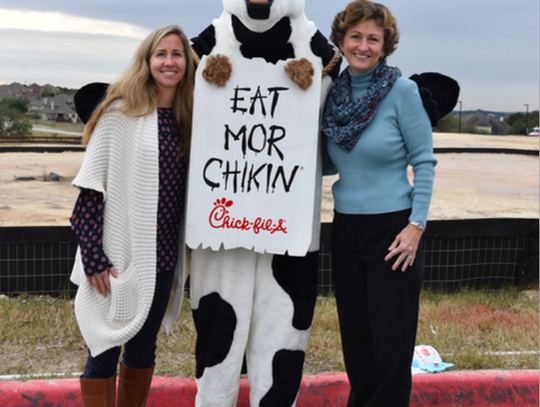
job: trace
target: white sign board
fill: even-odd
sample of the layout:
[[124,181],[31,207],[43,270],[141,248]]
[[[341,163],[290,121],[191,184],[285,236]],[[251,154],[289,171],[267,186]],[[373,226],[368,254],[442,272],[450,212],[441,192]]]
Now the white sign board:
[[315,68],[313,83],[306,91],[301,89],[285,74],[283,62],[272,65],[260,59],[244,60],[238,64],[233,64],[231,77],[223,89],[205,81],[201,75],[207,60],[203,58],[197,70],[187,208],[187,245],[192,248],[202,247],[217,250],[222,247],[226,249],[241,248],[251,249],[261,253],[289,254],[296,256],[305,255],[311,242],[313,227],[321,86],[321,72]]

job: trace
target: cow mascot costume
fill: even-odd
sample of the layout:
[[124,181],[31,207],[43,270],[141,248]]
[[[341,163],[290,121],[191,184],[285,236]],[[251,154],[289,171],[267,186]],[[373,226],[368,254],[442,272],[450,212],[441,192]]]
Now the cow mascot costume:
[[[194,248],[191,254],[190,277],[191,303],[198,336],[196,347],[197,406],[236,407],[240,376],[244,361],[250,385],[250,406],[294,406],[299,391],[306,347],[316,301],[321,188],[322,177],[319,164],[318,186],[311,193],[316,194],[310,250],[302,256],[262,253],[243,248],[230,249]],[[290,86],[306,90],[312,85],[315,65],[322,78],[320,98],[321,104],[330,88],[333,80],[339,74],[341,55],[304,15],[304,0],[223,0],[224,11],[209,27],[192,40],[192,48],[199,57],[207,56],[205,67],[199,66],[205,80],[217,90],[227,84],[234,65],[255,59],[265,60],[264,70],[283,69],[275,67],[276,62],[285,61],[285,70],[290,80]]]
[[[312,194],[313,216],[307,221],[310,234],[302,255],[285,249],[283,253],[237,247],[229,248],[189,243],[190,200],[195,198],[192,165],[188,193],[188,243],[192,249],[190,269],[190,292],[193,316],[197,330],[196,357],[197,407],[235,407],[237,402],[240,375],[247,370],[250,387],[250,405],[264,407],[295,406],[300,385],[305,353],[317,295],[318,258],[322,172],[320,150],[313,169],[314,186],[308,193]],[[304,15],[304,0],[223,0],[224,11],[212,24],[191,41],[200,76],[195,87],[210,86],[217,92],[229,83],[234,67],[242,66],[252,61],[264,61],[258,75],[278,69],[284,70],[292,88],[307,92],[315,81],[320,92],[315,95],[317,107],[321,111],[333,81],[340,73],[341,55]],[[457,99],[454,80],[437,74],[423,74],[411,77],[419,86],[424,105],[434,127],[438,118],[451,111]],[[88,116],[105,92],[106,84],[90,84],[79,91],[76,106],[80,116]],[[214,107],[210,98],[203,121],[194,116],[194,128],[201,121],[213,122]],[[225,211],[232,202],[224,198],[213,203]],[[258,95],[255,99],[272,99],[276,104],[280,93],[274,90],[273,97]],[[255,175],[249,179],[259,187]],[[293,117],[302,124],[303,117]],[[193,132],[193,144],[198,135]],[[193,166],[194,149],[190,160]],[[280,148],[273,145],[275,153]]]

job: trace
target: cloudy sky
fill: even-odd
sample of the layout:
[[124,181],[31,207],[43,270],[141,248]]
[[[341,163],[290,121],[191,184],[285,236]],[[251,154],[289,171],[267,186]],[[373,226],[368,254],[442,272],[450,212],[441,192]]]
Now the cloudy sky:
[[[89,82],[99,81],[110,82],[127,66],[138,44],[145,35],[155,28],[172,23],[181,25],[189,37],[195,36],[221,14],[222,4],[220,0],[19,0],[0,0],[0,83],[18,82],[27,84],[36,83],[78,88]],[[527,103],[530,111],[539,109],[539,0],[518,0],[511,2],[500,0],[387,0],[383,2],[396,15],[401,33],[400,45],[388,63],[399,66],[406,77],[414,73],[434,71],[444,73],[458,80],[461,86],[462,110],[525,111]],[[330,33],[330,25],[335,13],[345,7],[347,0],[306,0],[306,14],[327,37]]]

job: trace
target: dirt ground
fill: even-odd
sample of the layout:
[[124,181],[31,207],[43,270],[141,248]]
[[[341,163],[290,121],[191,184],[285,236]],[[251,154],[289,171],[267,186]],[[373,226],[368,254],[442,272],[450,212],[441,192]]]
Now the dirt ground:
[[[443,153],[436,156],[438,160],[432,203],[428,219],[451,219],[507,217],[518,218],[537,218],[539,214],[539,157],[509,154]],[[82,162],[83,153],[0,153],[0,226],[34,226],[69,225],[69,218],[79,191],[70,185]],[[494,147],[539,150],[539,141],[538,137],[507,136],[483,136],[462,134],[434,133],[434,147]],[[332,220],[333,204],[330,186],[338,177],[324,177],[322,221],[328,222]],[[51,171],[62,177],[60,181],[49,180]]]

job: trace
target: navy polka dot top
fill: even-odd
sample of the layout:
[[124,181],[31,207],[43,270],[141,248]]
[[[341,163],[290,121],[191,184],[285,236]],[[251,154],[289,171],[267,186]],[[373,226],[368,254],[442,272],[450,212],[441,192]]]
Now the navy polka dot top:
[[[179,229],[184,203],[187,166],[184,157],[177,158],[180,141],[175,119],[171,108],[158,108],[159,162],[159,190],[157,224],[157,261],[156,268],[157,272],[174,271],[177,262]],[[103,271],[112,266],[103,249],[102,241],[103,231],[103,195],[99,192],[81,188],[70,222],[79,242],[82,260],[85,272],[89,276]]]

